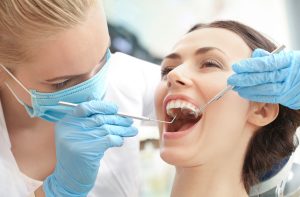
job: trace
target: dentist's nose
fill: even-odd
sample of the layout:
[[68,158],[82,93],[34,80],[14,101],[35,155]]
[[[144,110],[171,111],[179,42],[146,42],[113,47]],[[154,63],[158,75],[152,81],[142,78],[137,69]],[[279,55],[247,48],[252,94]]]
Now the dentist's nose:
[[167,84],[169,88],[172,87],[188,87],[192,85],[192,81],[184,71],[185,70],[179,67],[181,66],[179,66],[175,68],[167,74]]

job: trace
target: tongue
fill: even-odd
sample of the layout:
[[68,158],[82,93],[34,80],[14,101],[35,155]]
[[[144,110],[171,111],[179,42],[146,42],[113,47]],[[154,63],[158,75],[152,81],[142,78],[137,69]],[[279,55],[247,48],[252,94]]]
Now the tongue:
[[180,132],[188,129],[194,125],[200,120],[202,116],[201,115],[196,118],[195,118],[194,114],[193,117],[186,113],[184,113],[180,112],[176,114],[176,118],[174,123],[168,125],[168,129],[166,129],[170,132]]
[[184,124],[183,124],[178,128],[176,132],[180,132],[189,128],[193,126],[195,124],[193,123],[186,123]]
[[188,129],[193,126],[200,120],[202,116],[201,115],[199,119],[178,119],[176,120],[175,118],[175,122],[169,125],[168,126],[168,130],[171,132],[180,132]]

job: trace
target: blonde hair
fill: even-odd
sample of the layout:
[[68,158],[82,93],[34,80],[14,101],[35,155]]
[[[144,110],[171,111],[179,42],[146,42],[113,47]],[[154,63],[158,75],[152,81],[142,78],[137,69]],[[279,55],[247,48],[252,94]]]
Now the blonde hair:
[[54,34],[82,23],[86,19],[87,11],[96,4],[100,0],[0,0],[0,63],[7,66],[19,64],[23,61],[29,58],[29,54],[28,50],[31,44],[35,41],[42,40]]

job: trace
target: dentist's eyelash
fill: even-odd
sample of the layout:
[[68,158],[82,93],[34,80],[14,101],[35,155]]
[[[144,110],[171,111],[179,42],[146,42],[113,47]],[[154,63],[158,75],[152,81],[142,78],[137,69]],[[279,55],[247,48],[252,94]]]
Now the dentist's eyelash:
[[54,84],[52,85],[57,89],[62,89],[68,85],[71,80],[72,79],[69,79],[60,83]]

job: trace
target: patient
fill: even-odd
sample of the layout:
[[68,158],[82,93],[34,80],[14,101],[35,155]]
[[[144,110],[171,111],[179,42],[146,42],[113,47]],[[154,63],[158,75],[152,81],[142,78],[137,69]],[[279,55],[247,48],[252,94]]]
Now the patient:
[[157,90],[155,99],[157,119],[171,120],[177,114],[175,122],[171,124],[159,124],[161,143],[161,157],[168,163],[176,167],[176,173],[172,191],[172,197],[196,197],[200,196],[211,197],[235,197],[248,196],[249,188],[257,182],[271,167],[282,159],[292,154],[297,145],[294,136],[296,129],[300,123],[300,112],[292,110],[277,104],[251,102],[242,98],[235,91],[230,91],[221,99],[210,105],[202,115],[196,118],[193,117],[194,112],[198,109],[227,85],[227,79],[233,72],[230,66],[235,62],[250,57],[253,50],[257,48],[262,48],[270,52],[277,47],[262,35],[253,29],[237,22],[231,21],[217,21],[210,24],[199,24],[194,27],[175,45],[170,54],[165,57],[162,63],[162,78]]

